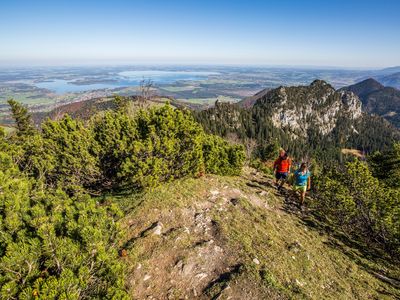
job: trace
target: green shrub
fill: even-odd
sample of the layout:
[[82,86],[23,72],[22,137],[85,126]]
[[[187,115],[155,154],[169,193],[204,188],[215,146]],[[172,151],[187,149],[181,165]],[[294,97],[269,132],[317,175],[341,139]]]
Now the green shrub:
[[124,290],[124,265],[118,261],[118,255],[115,245],[119,229],[114,220],[120,213],[117,208],[112,206],[102,207],[93,199],[86,195],[77,195],[72,198],[67,195],[62,190],[40,191],[34,189],[33,180],[28,178],[20,172],[8,154],[0,151],[0,287],[0,299],[30,299],[37,296],[43,299],[71,299],[110,298],[114,296],[120,299],[127,295]]
[[239,144],[230,144],[225,140],[217,136],[211,135],[205,135],[203,143],[203,151],[205,170],[208,173],[223,175],[236,175],[240,174],[242,168],[245,160],[246,159],[244,146]]
[[30,135],[12,137],[9,143],[3,144],[3,150],[7,149],[17,163],[20,169],[37,180],[37,184],[42,184],[53,187],[57,187],[61,186],[64,190],[71,192],[75,189],[84,188],[93,188],[100,179],[100,172],[97,155],[98,148],[93,138],[91,131],[86,128],[82,122],[73,119],[66,115],[64,118],[58,121],[54,121],[48,120],[42,124],[42,131],[32,131]]
[[137,142],[136,153],[123,162],[120,176],[129,182],[129,178],[134,183],[139,183],[141,187],[154,186],[160,182],[164,182],[179,178],[198,174],[202,163],[201,138],[202,130],[200,126],[195,122],[190,114],[184,111],[173,109],[170,105],[166,105],[160,108],[151,108],[147,110],[140,110],[135,119],[137,123],[139,139]]
[[109,111],[103,115],[94,117],[90,126],[90,129],[98,146],[98,154],[99,164],[102,175],[102,187],[106,189],[120,187],[122,164],[130,157],[135,154],[138,148],[138,135],[137,124],[135,120],[124,113]]
[[256,158],[258,159],[252,159],[250,162],[250,166],[265,174],[272,175],[273,173],[273,169],[269,167],[267,167],[265,163],[260,159]]
[[46,182],[54,186],[60,185],[65,188],[81,186],[86,187],[93,187],[99,180],[100,176],[100,172],[97,154],[98,148],[91,131],[85,127],[81,121],[74,120],[67,115],[59,121],[53,121],[49,120],[42,124],[42,137],[43,141],[41,147],[43,151],[34,155],[52,162],[46,172]]
[[92,130],[100,149],[100,163],[104,176],[112,187],[141,189],[186,176],[192,176],[198,174],[203,161],[202,154],[202,130],[189,113],[172,108],[169,104],[159,108],[153,108],[138,111],[136,115],[132,117],[120,112],[109,112],[95,121]]
[[99,148],[99,158],[104,180],[104,187],[140,189],[154,186],[160,183],[187,176],[195,176],[204,171],[211,173],[225,175],[234,175],[239,174],[244,162],[244,148],[240,145],[231,145],[221,138],[204,134],[203,130],[194,120],[190,112],[175,109],[169,105],[139,111],[132,117],[121,111],[113,112],[108,112],[94,120],[91,128],[95,140]]
[[400,191],[397,189],[389,188],[382,182],[373,176],[367,164],[359,161],[347,163],[344,170],[326,172],[316,180],[316,201],[314,204],[320,212],[324,215],[334,224],[338,225],[347,233],[367,243],[372,243],[378,246],[400,253]]

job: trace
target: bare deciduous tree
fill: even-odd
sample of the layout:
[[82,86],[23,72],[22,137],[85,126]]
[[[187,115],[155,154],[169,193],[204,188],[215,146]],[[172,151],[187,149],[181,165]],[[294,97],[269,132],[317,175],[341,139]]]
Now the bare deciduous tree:
[[140,83],[139,88],[139,99],[138,97],[139,106],[143,107],[146,105],[147,101],[151,99],[153,95],[152,94],[153,89],[154,85],[153,81],[150,79],[145,79],[143,78]]
[[258,144],[256,140],[254,139],[248,138],[240,139],[238,135],[235,133],[231,132],[226,135],[226,140],[234,144],[242,144],[245,146],[247,162],[249,162],[255,149],[257,148]]
[[241,144],[241,141],[237,134],[232,132],[230,132],[226,135],[225,139],[231,143],[234,144]]
[[246,149],[246,156],[248,161],[250,161],[253,153],[254,151],[258,145],[257,141],[255,139],[247,138],[244,140],[244,144]]

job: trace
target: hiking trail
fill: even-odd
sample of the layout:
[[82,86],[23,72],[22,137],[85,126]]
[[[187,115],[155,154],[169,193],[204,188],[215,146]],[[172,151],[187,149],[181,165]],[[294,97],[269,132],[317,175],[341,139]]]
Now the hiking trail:
[[[240,177],[207,176],[197,179],[184,179],[159,187],[144,195],[142,200],[122,220],[126,236],[122,247],[127,254],[123,259],[128,263],[130,271],[128,284],[134,299],[328,299],[365,299],[369,298],[392,299],[400,295],[395,286],[374,276],[372,269],[368,271],[366,259],[360,251],[346,246],[315,220],[309,210],[303,211],[299,210],[296,197],[290,189],[285,188],[278,192],[274,185],[273,178],[248,167]],[[126,204],[133,200],[125,197]]]

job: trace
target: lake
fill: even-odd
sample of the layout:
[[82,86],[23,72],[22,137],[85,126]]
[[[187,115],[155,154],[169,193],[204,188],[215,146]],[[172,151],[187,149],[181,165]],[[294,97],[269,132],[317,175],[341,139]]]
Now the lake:
[[[111,89],[125,87],[138,86],[143,79],[153,81],[154,84],[172,84],[178,81],[193,81],[206,79],[211,75],[216,75],[220,74],[216,72],[174,71],[167,71],[148,70],[144,71],[123,71],[118,73],[107,78],[102,78],[103,82],[95,78],[83,78],[78,80],[66,80],[60,79],[48,80],[34,83],[34,85],[40,88],[44,88],[60,94],[75,92],[79,92],[102,89]],[[77,84],[80,80],[96,80],[96,82],[90,83]]]

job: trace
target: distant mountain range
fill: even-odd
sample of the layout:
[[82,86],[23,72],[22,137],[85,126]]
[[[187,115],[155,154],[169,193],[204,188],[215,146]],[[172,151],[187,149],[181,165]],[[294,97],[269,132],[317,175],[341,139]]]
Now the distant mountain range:
[[[363,110],[366,112],[376,114],[383,117],[400,129],[400,90],[396,89],[396,88],[384,86],[384,85],[374,79],[371,78],[358,83],[341,89],[341,90],[346,91],[350,91],[354,93],[359,97],[363,104]],[[400,72],[399,75],[399,81],[400,79]]]
[[382,69],[378,71],[380,75],[387,75],[400,72],[400,66],[393,66],[395,67],[390,67]]
[[[386,86],[371,77],[358,83],[339,89],[339,91],[345,91],[352,92],[359,97],[362,103],[362,110],[370,114],[376,114],[386,119],[398,128],[400,128],[400,90],[389,86]],[[257,100],[261,99],[269,94],[270,89],[265,89],[250,97],[245,98],[237,104],[244,108],[250,108],[256,104]],[[400,81],[400,72],[386,76],[393,78],[397,73]],[[389,70],[395,70],[399,67],[393,67]],[[299,95],[302,95],[301,91]]]
[[400,89],[400,72],[395,73],[387,75],[379,76],[377,78],[379,81],[380,82],[386,86],[389,86],[394,87]]

